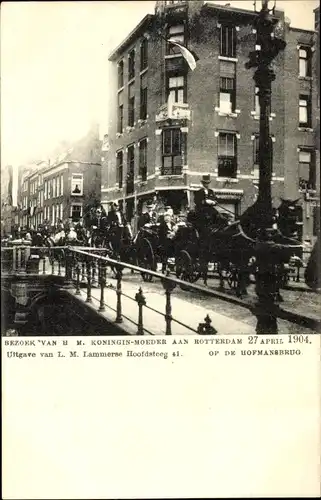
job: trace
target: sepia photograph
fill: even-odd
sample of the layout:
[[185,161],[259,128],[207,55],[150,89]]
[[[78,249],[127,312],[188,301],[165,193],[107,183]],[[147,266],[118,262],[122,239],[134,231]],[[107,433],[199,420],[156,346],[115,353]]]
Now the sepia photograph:
[[119,1],[1,2],[1,307],[2,383],[2,496],[6,500],[209,498],[312,498],[320,495],[321,392],[320,105],[320,9],[318,0],[193,0]]
[[320,150],[319,10],[318,1],[267,1],[206,2],[196,1],[24,2],[4,2],[2,10],[1,266],[2,336],[270,334],[307,334],[320,332]]

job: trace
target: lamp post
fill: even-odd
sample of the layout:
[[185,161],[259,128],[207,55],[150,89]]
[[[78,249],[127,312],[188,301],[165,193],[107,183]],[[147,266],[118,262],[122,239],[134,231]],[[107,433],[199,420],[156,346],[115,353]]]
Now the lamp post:
[[257,266],[256,281],[256,293],[258,298],[257,307],[257,333],[277,333],[277,320],[275,314],[275,303],[279,288],[278,265],[282,260],[282,248],[273,241],[273,214],[271,188],[273,166],[272,161],[272,145],[270,135],[270,123],[272,83],[275,79],[275,74],[271,66],[273,60],[286,45],[284,41],[274,36],[274,27],[277,21],[274,16],[275,4],[270,10],[268,0],[262,0],[262,8],[257,14],[255,21],[255,26],[257,34],[257,44],[254,51],[249,54],[250,58],[245,68],[257,68],[253,77],[258,90],[260,110],[259,147],[259,186],[256,206],[261,228],[259,239],[256,249]]

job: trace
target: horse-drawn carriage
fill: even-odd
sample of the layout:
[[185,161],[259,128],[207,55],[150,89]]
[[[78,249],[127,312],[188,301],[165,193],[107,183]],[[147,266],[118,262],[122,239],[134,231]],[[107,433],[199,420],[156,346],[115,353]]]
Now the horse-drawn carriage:
[[[159,235],[159,226],[148,224],[139,231],[135,241],[137,265],[149,270],[157,270],[157,262],[162,262],[163,272],[168,259],[174,258],[176,276],[185,281],[193,283],[202,278],[207,285],[209,264],[213,263],[220,280],[220,288],[224,289],[226,283],[240,296],[246,294],[250,279],[257,271],[257,264],[262,252],[262,245],[269,248],[265,264],[273,266],[279,281],[283,285],[287,282],[290,268],[290,262],[295,259],[296,265],[300,265],[302,254],[302,244],[293,237],[297,229],[297,222],[296,201],[292,202],[283,200],[278,211],[278,219],[275,219],[275,229],[259,236],[260,228],[262,224],[262,211],[258,204],[251,206],[237,221],[232,222],[226,217],[215,210],[212,220],[202,220],[195,211],[190,211],[187,216],[187,220],[176,228],[175,233],[169,244],[164,244]],[[143,279],[149,282],[152,278],[149,273],[142,273]]]
[[295,210],[296,202],[282,200],[277,216],[274,222],[274,228],[269,230],[262,230],[262,209],[258,203],[252,205],[236,222],[231,222],[217,211],[213,219],[202,224],[193,222],[197,229],[192,239],[185,238],[186,246],[176,253],[176,275],[185,281],[194,282],[202,277],[207,285],[208,271],[208,266],[210,262],[214,263],[220,280],[220,288],[224,289],[225,281],[239,296],[247,294],[247,288],[250,282],[250,277],[255,275],[258,269],[258,262],[262,263],[262,255],[268,272],[276,274],[280,285],[284,285],[288,281],[289,264],[294,258],[297,264],[302,261],[302,245],[294,236],[297,230],[297,214]]
[[271,241],[276,247],[266,257],[266,263],[273,265],[278,274],[278,278],[284,285],[288,275],[287,266],[293,256],[300,260],[302,253],[301,243],[292,237],[297,229],[296,201],[288,202],[283,200],[278,210],[279,217],[275,222],[275,230],[259,237],[259,231],[262,226],[262,208],[256,203],[246,210],[238,220],[233,222],[216,210],[212,210],[210,219],[202,218],[199,213],[192,211],[188,213],[186,219],[175,226],[170,222],[158,223],[154,220],[141,226],[134,239],[129,226],[121,214],[113,211],[107,215],[98,210],[90,220],[89,227],[90,235],[89,242],[91,246],[101,248],[113,259],[138,265],[147,271],[141,273],[144,281],[151,281],[152,277],[148,271],[156,271],[158,264],[162,263],[162,273],[170,267],[170,261],[175,262],[176,277],[188,282],[195,282],[201,278],[207,284],[209,264],[213,262],[220,281],[220,288],[224,288],[226,283],[239,295],[245,294],[251,277],[257,270],[257,262],[261,257],[264,237],[271,247]]

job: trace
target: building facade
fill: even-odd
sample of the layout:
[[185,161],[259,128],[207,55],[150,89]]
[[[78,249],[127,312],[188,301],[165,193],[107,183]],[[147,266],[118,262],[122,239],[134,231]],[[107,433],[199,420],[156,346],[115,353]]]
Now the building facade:
[[101,148],[102,144],[99,138],[99,131],[97,127],[93,127],[89,134],[76,143],[68,151],[61,154],[53,161],[39,162],[34,169],[25,171],[20,180],[18,197],[19,201],[18,222],[21,228],[36,228],[45,222],[50,225],[55,225],[60,220],[77,222],[83,215],[85,210],[93,204],[100,203],[101,177]]
[[[238,215],[255,201],[258,190],[258,161],[259,103],[252,70],[244,69],[250,53],[256,46],[256,32],[253,26],[254,12],[228,6],[220,6],[198,1],[157,1],[154,15],[147,15],[111,55],[109,149],[102,164],[102,200],[104,204],[118,199],[125,207],[129,218],[143,210],[147,200],[154,197],[159,207],[169,204],[177,211],[193,205],[193,193],[199,188],[202,175],[210,173],[220,209]],[[270,118],[271,140],[273,155],[273,203],[278,206],[282,197],[305,200],[307,195],[317,200],[319,195],[319,155],[317,151],[314,131],[316,124],[314,113],[317,100],[315,32],[292,28],[286,20],[282,11],[276,11],[277,29],[287,43],[286,49],[278,55],[274,62],[276,78],[272,85],[272,110]],[[169,38],[182,43],[199,57],[195,71],[191,71],[178,48],[168,42]],[[302,238],[312,237],[311,215],[304,221]]]

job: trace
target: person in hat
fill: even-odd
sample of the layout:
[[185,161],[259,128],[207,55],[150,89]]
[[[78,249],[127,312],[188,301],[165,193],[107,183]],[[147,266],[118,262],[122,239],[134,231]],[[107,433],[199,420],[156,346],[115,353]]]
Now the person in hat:
[[195,207],[197,211],[205,207],[210,207],[215,206],[216,202],[214,191],[209,187],[211,182],[210,175],[203,175],[201,180],[202,188],[199,189],[195,194],[194,200],[195,202]]
[[86,229],[84,225],[84,222],[82,218],[80,218],[75,227],[75,230],[77,235],[77,239],[80,243],[84,245],[87,244],[87,234]]
[[83,234],[83,229],[85,229],[85,233],[86,237],[92,246],[96,247],[102,244],[107,227],[107,220],[106,213],[101,204],[91,208],[89,212],[86,215],[87,225],[87,229],[82,227],[80,230]]
[[165,206],[165,211],[164,215],[169,215],[172,219],[174,214],[172,207],[170,205],[166,205],[168,206]]
[[58,231],[63,231],[64,229],[64,225],[62,220],[60,218],[57,223],[57,231],[60,232]]
[[203,175],[201,180],[202,188],[195,192],[194,198],[195,206],[195,212],[197,221],[199,226],[202,227],[202,226],[214,223],[218,216],[218,212],[215,208],[216,202],[214,191],[209,187],[211,182],[210,175]]
[[117,201],[114,202],[110,204],[110,209],[107,216],[107,223],[109,227],[115,226],[122,227],[126,226],[127,222],[125,217],[122,211],[119,209],[119,205]]
[[154,211],[154,207],[153,203],[149,202],[146,204],[147,211],[142,214],[139,218],[138,223],[138,230],[139,230],[144,226],[147,224],[153,224],[156,220],[156,215]]
[[121,248],[124,243],[126,245],[131,242],[133,238],[131,227],[126,217],[120,208],[117,202],[114,202],[111,206],[107,216],[108,224],[108,234],[111,239],[114,250],[118,255],[121,250]]
[[164,220],[160,224],[158,230],[162,267],[162,272],[165,272],[166,270],[167,259],[173,255],[174,251],[173,241],[175,237],[174,223],[172,221],[170,213],[164,213]]
[[186,215],[184,212],[180,212],[177,217],[177,220],[175,224],[174,228],[175,234],[179,229],[179,228],[183,227],[187,227],[187,224]]

